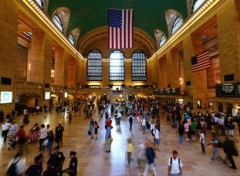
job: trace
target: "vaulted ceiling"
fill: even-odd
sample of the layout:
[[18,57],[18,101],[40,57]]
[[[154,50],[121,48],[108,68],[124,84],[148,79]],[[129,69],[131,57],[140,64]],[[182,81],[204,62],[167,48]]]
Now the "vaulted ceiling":
[[66,36],[75,28],[80,28],[80,34],[79,39],[89,32],[99,27],[107,26],[108,22],[108,8],[126,9],[130,8],[134,9],[134,26],[144,31],[155,41],[154,32],[155,29],[159,29],[163,31],[169,37],[168,30],[165,15],[165,10],[173,9],[177,11],[182,15],[183,19],[187,19],[187,5],[186,0],[49,0],[48,11],[50,17],[58,7],[66,7],[70,9],[70,16],[68,24],[66,30]]

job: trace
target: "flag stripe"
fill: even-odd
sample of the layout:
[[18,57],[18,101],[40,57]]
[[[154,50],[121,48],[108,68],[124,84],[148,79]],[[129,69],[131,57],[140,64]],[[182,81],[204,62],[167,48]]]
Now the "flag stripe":
[[121,9],[123,10],[115,9],[110,9],[109,8],[108,13],[109,37],[109,48],[117,49],[126,48],[132,48],[133,46],[133,36],[132,38],[133,30],[133,13],[134,13],[133,9]]
[[197,56],[193,57],[192,58],[192,62],[195,62],[193,63],[192,64],[192,72],[200,71],[206,69],[210,67],[209,54],[209,52],[207,51]]
[[[132,26],[131,24],[133,24],[133,10],[131,8],[130,13],[130,23],[129,32],[130,30],[129,34],[130,34],[129,40],[132,41],[133,41],[132,35],[133,33],[133,25]],[[134,47],[133,46],[133,42],[130,42],[130,48]]]

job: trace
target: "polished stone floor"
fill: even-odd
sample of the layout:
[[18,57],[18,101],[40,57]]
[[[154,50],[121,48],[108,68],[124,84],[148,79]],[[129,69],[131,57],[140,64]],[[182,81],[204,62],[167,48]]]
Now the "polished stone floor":
[[[87,132],[89,120],[83,118],[83,115],[74,116],[71,123],[69,123],[68,119],[63,117],[59,114],[52,112],[51,114],[30,116],[31,123],[25,127],[27,131],[32,127],[35,122],[47,124],[50,124],[52,129],[55,129],[58,123],[62,123],[65,129],[63,138],[64,142],[61,151],[65,154],[66,158],[64,165],[64,169],[68,166],[69,160],[69,151],[74,150],[77,152],[78,161],[78,176],[137,176],[142,175],[143,169],[137,167],[136,163],[137,149],[140,140],[146,141],[149,137],[150,140],[152,137],[149,131],[143,134],[138,124],[136,119],[134,119],[133,132],[129,132],[129,126],[127,118],[124,116],[121,124],[121,129],[117,129],[113,120],[113,131],[112,129],[113,141],[110,153],[106,153],[104,149],[104,137],[105,133],[104,124],[104,120],[98,117],[97,113],[94,113],[94,119],[98,120],[100,128],[98,140],[91,140],[88,135]],[[160,147],[160,152],[156,152],[157,156],[156,162],[157,176],[167,176],[167,161],[171,154],[172,150],[178,150],[179,156],[183,163],[183,176],[240,176],[240,161],[239,157],[234,157],[238,170],[233,170],[228,167],[228,165],[220,161],[211,161],[210,158],[212,151],[212,146],[206,147],[207,154],[202,156],[199,141],[184,142],[181,146],[178,142],[178,136],[175,130],[166,124],[166,120],[162,116],[161,123],[161,131],[160,136],[161,142]],[[7,144],[4,144],[1,139],[0,144],[0,175],[4,175],[5,169],[7,164],[16,151],[7,149]],[[134,147],[132,165],[126,168],[125,163],[126,144],[128,138],[132,138]],[[38,152],[38,144],[29,144],[25,156],[27,159],[27,164],[26,169],[33,161],[33,157],[40,152]],[[238,134],[235,130],[235,137],[232,138],[236,141],[238,149],[240,149],[239,138]],[[45,155],[45,160],[43,165],[45,170],[48,157],[47,150],[42,153]],[[17,117],[17,121],[21,121],[21,117]],[[221,155],[224,156],[224,155],[221,149]],[[210,138],[206,140],[209,142]]]

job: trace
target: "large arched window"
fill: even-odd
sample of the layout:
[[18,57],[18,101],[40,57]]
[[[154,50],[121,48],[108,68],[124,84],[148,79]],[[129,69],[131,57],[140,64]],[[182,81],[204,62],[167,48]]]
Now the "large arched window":
[[68,39],[70,43],[74,46],[75,46],[75,42],[74,38],[72,34],[69,34]]
[[160,48],[166,41],[166,37],[164,33],[165,32],[160,31],[162,30],[156,29],[155,28],[154,32],[157,43]]
[[172,35],[183,23],[183,18],[181,14],[182,13],[180,13],[177,11],[173,9],[169,9],[165,11],[165,16],[168,29],[169,35]]
[[206,1],[204,0],[193,0],[192,7],[192,13],[193,13]]
[[68,23],[70,18],[71,10],[67,7],[60,7],[56,9],[55,9],[52,16],[53,20],[53,21],[63,33],[67,36],[67,31],[69,31],[68,28]]
[[53,17],[53,21],[59,29],[63,32],[64,30],[62,21],[60,17],[58,16],[60,15],[54,14]]
[[166,41],[166,36],[163,34],[160,39],[159,46],[161,47]]
[[36,1],[43,10],[44,8],[45,4],[44,6],[44,0],[36,0]]
[[132,81],[146,81],[147,77],[146,64],[146,57],[144,52],[140,50],[135,51],[132,55]]
[[171,34],[174,34],[177,30],[183,23],[183,18],[180,16],[176,16],[172,24],[172,27]]
[[68,38],[69,42],[74,46],[76,46],[76,44],[78,40],[80,33],[80,29],[79,28],[75,28],[69,33]]
[[125,71],[124,56],[122,52],[118,50],[113,51],[110,55],[110,69],[109,67],[110,73],[110,81],[121,81],[125,80]]
[[92,81],[101,81],[102,79],[102,57],[101,53],[97,50],[95,50],[91,51],[88,55],[87,70],[87,80]]

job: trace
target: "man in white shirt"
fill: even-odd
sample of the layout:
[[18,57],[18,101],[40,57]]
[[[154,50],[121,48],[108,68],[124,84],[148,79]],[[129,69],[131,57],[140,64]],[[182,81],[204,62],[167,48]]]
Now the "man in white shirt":
[[206,153],[205,148],[205,135],[203,131],[201,131],[200,137],[200,141],[202,152],[202,154],[205,154]]
[[18,123],[17,125],[16,121],[13,121],[10,126],[9,131],[9,135],[13,136],[13,138],[16,134],[18,130]]
[[173,156],[169,158],[168,163],[168,175],[171,176],[181,176],[182,174],[182,169],[183,165],[181,160],[178,157],[178,153],[175,149],[172,154],[173,154]]
[[2,124],[2,136],[4,140],[4,144],[6,141],[8,132],[11,124],[7,123],[5,119],[4,122]]
[[40,135],[39,146],[39,150],[40,152],[43,148],[44,149],[43,143],[44,141],[47,137],[47,127],[46,129],[44,124],[42,124],[41,126]]
[[122,115],[120,112],[119,110],[117,117],[116,121],[117,119],[117,124],[120,128],[120,124]]
[[155,146],[159,147],[160,144],[159,131],[157,127],[157,125],[153,131],[154,137],[154,144]]
[[146,128],[146,120],[144,116],[141,121],[143,133],[144,135]]

